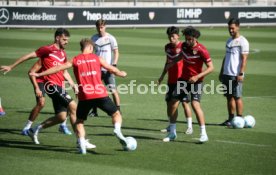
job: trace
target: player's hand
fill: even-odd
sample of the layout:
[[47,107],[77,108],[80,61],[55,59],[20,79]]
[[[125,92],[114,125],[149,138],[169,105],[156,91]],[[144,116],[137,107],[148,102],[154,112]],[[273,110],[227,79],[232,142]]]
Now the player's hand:
[[121,77],[126,77],[127,75],[128,74],[124,71],[121,71]]
[[29,75],[32,76],[39,77],[39,74],[35,72],[30,72]]
[[9,66],[1,66],[0,69],[1,73],[2,71],[4,75],[13,69]]
[[79,89],[77,84],[73,84],[75,85],[72,87],[76,96],[77,96],[78,92],[79,94]]
[[237,81],[239,82],[243,82],[244,80],[244,76],[237,76]]
[[157,84],[160,85],[162,83],[163,79],[163,77],[161,77],[157,80]]
[[41,98],[42,96],[42,91],[38,88],[36,88],[35,91],[36,97]]
[[187,81],[190,83],[196,83],[198,80],[199,79],[198,76],[193,76]]

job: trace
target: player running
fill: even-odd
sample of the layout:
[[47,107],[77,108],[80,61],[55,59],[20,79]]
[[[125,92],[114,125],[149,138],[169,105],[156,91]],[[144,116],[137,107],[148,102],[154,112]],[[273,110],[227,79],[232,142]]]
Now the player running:
[[[169,132],[170,130],[170,126],[175,127],[178,114],[178,110],[177,109],[179,104],[179,100],[173,97],[178,95],[176,94],[177,80],[181,77],[182,73],[183,65],[183,60],[179,61],[174,65],[167,70],[166,68],[166,64],[169,63],[173,62],[173,60],[177,58],[181,53],[181,49],[182,43],[179,39],[179,28],[174,26],[172,26],[167,28],[167,32],[168,38],[170,42],[165,46],[165,52],[167,56],[165,65],[162,73],[159,79],[158,80],[158,84],[159,84],[163,81],[164,77],[168,71],[168,80],[167,84],[169,89],[167,93],[165,98],[167,105],[167,113],[169,120],[169,125],[166,129],[162,129],[161,132]],[[187,134],[191,134],[193,133],[192,122],[192,115],[190,107],[188,103],[184,101],[182,104],[186,118],[188,126],[188,127],[185,133]]]
[[[173,65],[177,61],[182,59],[184,60],[182,76],[177,83],[177,90],[179,95],[178,98],[183,101],[187,102],[191,101],[192,108],[196,115],[198,122],[200,126],[200,136],[199,141],[203,143],[208,141],[208,138],[205,126],[205,119],[203,111],[201,107],[200,102],[202,91],[203,81],[204,77],[213,71],[214,67],[211,59],[209,53],[205,47],[205,46],[198,42],[197,40],[200,36],[200,32],[196,29],[190,26],[181,31],[185,37],[185,41],[182,45],[182,57],[177,58],[172,64],[169,64],[167,68]],[[176,131],[173,124],[170,129],[170,132],[166,138],[164,138],[164,141],[170,141],[176,139]],[[204,63],[207,67],[204,71],[203,68]]]
[[117,76],[124,77],[127,75],[126,72],[120,70],[113,66],[109,64],[103,59],[95,54],[93,54],[93,42],[89,39],[81,39],[80,45],[82,53],[78,55],[71,60],[64,64],[47,70],[47,71],[35,74],[36,73],[32,74],[38,76],[43,76],[55,73],[59,71],[67,69],[73,67],[75,76],[78,84],[79,90],[78,96],[79,102],[77,108],[77,117],[76,128],[78,140],[79,145],[81,154],[86,154],[85,139],[85,134],[84,121],[86,120],[90,110],[94,107],[98,107],[104,111],[112,117],[112,122],[114,125],[114,134],[119,140],[122,145],[125,146],[126,142],[125,138],[121,132],[122,117],[117,107],[108,96],[106,88],[102,83],[101,78],[101,68],[104,68]]
[[[36,98],[36,104],[33,108],[25,125],[21,133],[23,135],[27,135],[27,131],[30,129],[33,123],[36,119],[38,115],[45,105],[45,91],[44,87],[45,85],[45,81],[43,77],[35,78],[30,77],[31,81],[33,85]],[[12,64],[8,66],[3,66],[2,65],[0,70],[4,72],[4,75],[12,70],[18,65],[30,59],[31,59],[44,56],[45,55],[39,55],[40,53],[38,52],[39,50],[26,54],[18,59]],[[52,46],[52,49],[54,45],[58,45],[58,42],[61,42],[56,38],[59,38],[68,31],[61,28],[60,28],[56,30],[54,38],[55,39],[54,44],[50,45]],[[65,134],[70,135],[72,134],[70,130],[68,129],[66,123],[66,119],[59,127],[59,131]],[[30,71],[34,71],[40,68],[38,67],[36,63],[30,70]],[[65,78],[69,81],[71,81],[71,78],[69,74],[69,77],[67,72],[64,73]],[[65,55],[65,52],[63,47],[63,51]],[[56,48],[52,51],[55,52]]]

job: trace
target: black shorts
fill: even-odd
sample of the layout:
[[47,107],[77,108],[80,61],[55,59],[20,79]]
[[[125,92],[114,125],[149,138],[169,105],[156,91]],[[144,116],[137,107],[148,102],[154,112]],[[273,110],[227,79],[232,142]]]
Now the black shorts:
[[110,73],[109,71],[101,71],[101,73],[102,77],[101,77],[107,87],[108,90],[111,91],[116,89],[116,86],[115,75]]
[[44,84],[45,85],[43,82],[39,82],[38,84],[39,88],[42,93],[42,96],[45,97],[46,92],[44,88]]
[[176,90],[177,86],[177,85],[176,83],[174,84],[167,84],[168,90],[167,94],[166,92],[165,101],[167,102],[171,101],[173,99],[178,99],[179,94],[177,94],[177,88]]
[[177,85],[177,92],[179,95],[178,94],[178,99],[182,102],[196,101],[200,102],[202,93],[203,84],[202,82],[192,83],[188,83],[187,81],[183,80],[178,80]]
[[102,97],[104,98],[100,98],[88,100],[79,101],[77,108],[77,117],[78,119],[87,120],[87,117],[89,112],[93,107],[97,107],[104,111],[105,112],[110,116],[111,116],[118,110],[116,106],[113,102],[109,97]]
[[56,85],[51,85],[44,88],[46,88],[45,90],[47,94],[52,100],[53,105],[55,113],[56,114],[60,113],[61,112],[67,112],[67,109],[70,102],[73,101],[73,100],[69,94],[61,87]]
[[222,84],[224,84],[226,89],[224,89],[224,96],[229,97],[239,98],[242,97],[242,82],[238,82],[236,76],[222,75]]

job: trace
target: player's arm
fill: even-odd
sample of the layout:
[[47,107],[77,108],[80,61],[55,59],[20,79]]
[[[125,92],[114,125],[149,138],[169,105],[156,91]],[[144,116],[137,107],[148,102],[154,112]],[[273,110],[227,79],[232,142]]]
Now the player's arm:
[[68,68],[72,67],[72,63],[73,62],[69,61],[64,64],[50,68],[51,69],[48,69],[45,71],[39,73],[31,72],[30,75],[32,76],[39,77],[48,75],[56,73],[62,70],[68,69]]
[[111,73],[116,75],[117,76],[122,77],[126,77],[127,75],[128,74],[124,71],[121,71],[117,68],[113,66],[108,64],[103,58],[99,57],[99,59],[101,66],[107,70]]
[[237,81],[243,81],[244,77],[244,75],[246,67],[247,62],[248,54],[242,54],[241,60],[242,58],[241,62],[241,66],[239,74],[237,77]]
[[168,70],[166,69],[167,61],[164,66],[163,70],[158,80],[157,81],[158,85],[159,83],[160,85],[163,80]]
[[119,56],[119,52],[118,48],[116,49],[114,49],[113,52],[114,59],[113,62],[113,66],[116,66],[118,62]]
[[[36,80],[36,77],[34,76],[32,76],[29,74],[29,77],[34,88],[35,93],[37,97],[42,97],[42,93],[40,89]],[[29,73],[31,72],[36,72],[40,70],[42,66],[41,65],[41,60],[39,59],[32,67],[29,71]]]
[[25,61],[30,59],[33,58],[37,57],[37,56],[36,52],[32,52],[30,53],[29,53],[23,56],[16,60],[13,64],[6,66],[4,65],[0,67],[1,68],[0,71],[4,72],[5,75],[7,73],[16,67],[18,65],[24,62]]
[[177,63],[179,61],[183,59],[183,58],[182,54],[180,54],[171,62],[167,62],[166,67],[165,66],[166,70],[167,70]]
[[76,95],[77,93],[78,95],[78,87],[74,82],[68,71],[65,69],[63,74],[65,79],[67,80],[69,84],[73,89]]
[[220,72],[219,77],[220,82],[222,82],[222,77],[224,69],[225,56],[224,59],[223,59]]
[[206,69],[199,74],[190,78],[189,81],[190,83],[194,83],[198,81],[198,79],[199,79],[207,75],[213,71],[214,69],[214,67],[212,61],[208,61],[210,62],[205,63],[207,67]]

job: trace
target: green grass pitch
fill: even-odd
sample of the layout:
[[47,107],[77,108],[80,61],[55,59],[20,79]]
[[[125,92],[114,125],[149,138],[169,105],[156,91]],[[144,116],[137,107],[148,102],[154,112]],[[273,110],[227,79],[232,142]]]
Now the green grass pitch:
[[[227,119],[226,100],[221,94],[204,94],[202,98],[202,107],[205,113],[209,142],[205,144],[196,144],[199,136],[199,129],[196,119],[193,113],[194,131],[193,135],[184,135],[186,125],[182,108],[180,106],[177,127],[178,138],[175,142],[163,143],[162,138],[166,137],[160,130],[167,126],[166,108],[163,94],[154,95],[149,93],[140,96],[134,88],[134,94],[121,94],[122,109],[124,122],[122,130],[125,135],[136,137],[138,144],[137,151],[129,152],[122,151],[121,147],[116,138],[112,135],[113,127],[111,123],[111,119],[101,112],[99,118],[89,118],[86,123],[87,137],[93,143],[97,145],[97,149],[90,151],[85,156],[77,154],[75,137],[64,135],[58,132],[58,125],[40,132],[39,139],[42,145],[33,145],[29,137],[19,135],[35,102],[33,89],[27,75],[29,69],[36,60],[31,60],[20,65],[11,72],[5,75],[0,74],[0,95],[6,115],[0,118],[0,175],[58,174],[73,175],[102,174],[119,175],[140,174],[167,174],[213,174],[262,174],[269,175],[276,174],[276,121],[275,117],[276,95],[276,63],[275,59],[276,51],[276,42],[275,27],[257,28],[241,28],[241,33],[249,40],[251,52],[248,61],[244,86],[244,115],[251,114],[256,118],[256,126],[252,129],[229,129],[216,125]],[[128,72],[128,78],[117,78],[117,84],[126,84],[135,79],[137,84],[148,84],[152,81],[156,81],[162,70],[165,58],[164,51],[164,45],[168,42],[164,27],[151,29],[108,29],[117,39],[119,44],[120,56],[118,67]],[[53,41],[53,29],[0,29],[0,65],[6,65],[11,63],[19,57]],[[199,40],[209,49],[216,70],[205,79],[205,83],[210,83],[213,79],[218,85],[218,75],[225,50],[225,42],[229,36],[227,28],[200,28],[202,35]],[[71,36],[67,51],[69,58],[79,53],[79,39],[89,37],[97,31],[93,29],[70,29]],[[45,107],[37,119],[36,124],[53,115],[51,100],[47,97]]]

